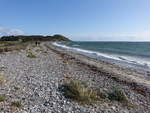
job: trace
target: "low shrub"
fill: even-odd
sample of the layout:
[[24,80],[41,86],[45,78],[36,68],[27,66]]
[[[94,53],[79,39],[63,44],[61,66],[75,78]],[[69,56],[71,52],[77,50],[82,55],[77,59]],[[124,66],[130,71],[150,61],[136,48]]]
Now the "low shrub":
[[111,91],[113,92],[108,93],[108,99],[114,101],[126,101],[127,99],[127,97],[124,91],[119,88],[115,88]]
[[21,102],[17,101],[13,102],[10,104],[15,107],[19,107],[17,108],[21,107],[22,107],[22,106]]

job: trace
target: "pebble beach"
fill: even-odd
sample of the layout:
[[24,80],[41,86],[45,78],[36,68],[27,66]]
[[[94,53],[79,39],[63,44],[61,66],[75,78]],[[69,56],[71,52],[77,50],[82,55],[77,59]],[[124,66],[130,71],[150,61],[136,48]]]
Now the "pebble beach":
[[[38,46],[30,45],[24,50],[12,51],[0,54],[0,74],[5,78],[4,82],[0,84],[0,95],[6,97],[6,100],[4,102],[0,102],[0,112],[3,113],[150,113],[150,93],[146,93],[140,90],[139,92],[130,84],[121,81],[121,79],[114,79],[114,77],[108,76],[111,74],[107,72],[101,71],[94,67],[86,64],[80,60],[72,56],[63,53],[59,51],[58,52],[59,48],[55,49],[55,48],[49,45],[49,43],[42,43]],[[126,94],[128,99],[134,107],[127,106],[122,103],[115,101],[103,100],[93,104],[89,105],[82,105],[77,102],[71,100],[64,97],[63,93],[59,90],[59,86],[71,79],[78,79],[84,81],[91,87],[94,89],[101,89],[105,91],[112,90],[113,87],[118,87],[124,90]],[[21,102],[21,107],[12,106],[12,102]],[[148,75],[145,75],[144,78],[147,82],[146,87],[148,83],[149,85],[150,80]],[[29,58],[28,54],[32,52],[35,56],[35,58]],[[138,80],[142,79],[139,74]]]

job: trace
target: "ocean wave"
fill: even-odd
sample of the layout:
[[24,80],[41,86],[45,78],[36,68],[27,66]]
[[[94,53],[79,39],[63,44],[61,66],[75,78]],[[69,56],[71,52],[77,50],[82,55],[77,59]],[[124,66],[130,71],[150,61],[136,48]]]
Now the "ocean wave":
[[52,43],[56,46],[60,46],[59,47],[65,48],[72,51],[72,50],[75,51],[89,54],[100,56],[113,59],[119,60],[119,58],[109,55],[102,53],[88,50],[77,48],[75,48],[64,45],[56,43]]
[[141,66],[145,67],[150,68],[150,61],[148,61],[144,59],[134,57],[128,56],[119,56],[120,59],[128,63]]
[[81,49],[82,48],[71,47],[64,45],[56,43],[53,43],[53,45],[61,47],[66,49],[70,51],[79,52],[77,53],[85,54],[89,56],[92,56],[90,55],[98,57],[103,57],[109,59],[118,61],[122,61],[122,62],[131,64],[139,66],[144,66],[142,67],[150,68],[150,61],[148,61],[144,59],[134,57],[130,56],[125,56],[117,54],[110,54],[98,52],[89,50]]
[[77,47],[80,45],[75,44],[71,46]]

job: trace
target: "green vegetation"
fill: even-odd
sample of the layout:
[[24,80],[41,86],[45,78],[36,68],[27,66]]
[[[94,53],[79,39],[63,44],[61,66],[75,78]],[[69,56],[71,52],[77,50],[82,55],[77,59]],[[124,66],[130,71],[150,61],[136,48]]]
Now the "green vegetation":
[[[8,41],[8,43],[4,45],[5,44],[0,44],[0,53],[11,51],[16,50],[26,49],[25,48],[31,43],[27,42],[24,43],[20,42],[12,41]],[[3,43],[3,41],[0,41],[0,43]],[[4,43],[6,43],[5,40]]]
[[70,79],[72,77],[70,75],[66,74],[64,74],[64,76],[66,79]]
[[1,84],[5,81],[5,77],[2,75],[0,75],[0,84]]
[[47,36],[37,35],[34,35],[30,36],[4,36],[0,38],[0,41],[17,41],[21,42],[34,41],[71,41],[69,39],[61,35]]
[[6,97],[4,96],[0,96],[0,102],[2,102],[6,100]]
[[92,104],[92,103],[97,101],[104,100],[117,101],[122,103],[125,102],[126,104],[127,105],[132,105],[127,103],[131,103],[129,102],[125,93],[122,89],[118,88],[115,88],[111,91],[95,90],[93,90],[89,87],[88,86],[85,82],[78,80],[70,80],[69,82],[62,85],[61,86],[60,88],[63,93],[65,97],[71,99],[80,103],[87,104]]
[[14,86],[15,91],[16,90],[19,90],[20,88],[16,86]]
[[91,89],[83,82],[79,80],[71,80],[70,82],[63,85],[62,86],[63,92],[65,97],[79,102],[85,104],[89,104],[97,100],[98,98],[97,93]]
[[22,108],[22,106],[21,102],[17,101],[15,101],[11,103],[12,106],[20,108],[21,106]]
[[33,53],[29,52],[28,53],[27,57],[32,58],[36,58],[36,57]]
[[47,54],[49,52],[45,51],[43,53]]
[[0,46],[4,45],[8,45],[9,42],[5,41],[0,41]]
[[3,47],[5,48],[0,48],[0,53],[4,52],[8,52],[9,51],[7,47]]
[[5,108],[0,108],[0,112],[2,112],[4,109]]
[[124,91],[118,88],[114,88],[112,92],[108,93],[108,99],[114,101],[127,101],[127,97]]
[[108,95],[107,92],[106,92],[102,90],[97,89],[96,92],[97,90],[97,95],[102,99],[108,99]]
[[6,36],[0,37],[0,53],[11,51],[15,50],[19,50],[24,49],[30,44],[34,42],[34,44],[35,44],[37,45],[33,45],[31,46],[36,46],[40,44],[40,41],[70,41],[69,39],[61,35],[47,36],[35,35],[31,35],[33,36]]

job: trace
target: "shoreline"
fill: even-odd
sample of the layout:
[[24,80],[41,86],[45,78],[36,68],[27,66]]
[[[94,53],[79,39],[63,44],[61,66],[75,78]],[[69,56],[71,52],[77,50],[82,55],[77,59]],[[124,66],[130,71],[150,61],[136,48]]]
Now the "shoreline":
[[67,50],[61,47],[59,47],[55,45],[48,43],[46,43],[46,46],[51,49],[52,49],[59,54],[64,54],[70,56],[75,59],[80,61],[86,65],[87,65],[92,68],[92,67],[97,69],[96,70],[101,72],[106,73],[105,75],[110,77],[119,82],[130,85],[135,90],[142,92],[145,95],[150,95],[150,77],[149,73],[145,71],[139,70],[128,68],[124,68],[118,65],[98,59],[91,58],[87,56],[77,53],[70,51]]
[[[60,113],[98,113],[102,112],[107,113],[148,113],[150,110],[150,98],[149,94],[144,91],[140,89],[138,90],[133,87],[137,84],[133,84],[125,83],[125,81],[118,80],[117,76],[103,69],[99,68],[99,69],[87,63],[80,60],[84,60],[92,63],[96,60],[92,59],[89,59],[84,56],[68,52],[60,48],[55,47],[48,44],[51,42],[41,42],[41,44],[37,46],[33,43],[28,45],[26,49],[22,49],[18,51],[11,51],[0,54],[0,74],[4,79],[3,83],[1,83],[0,90],[0,97],[7,99],[0,102],[1,112],[12,113],[53,113],[51,112]],[[105,92],[105,94],[111,93],[115,87],[122,90],[125,94],[128,102],[112,101],[107,98],[105,99],[101,98],[95,103],[88,105],[82,105],[76,101],[69,99],[64,96],[63,92],[60,91],[60,87],[72,80],[79,80],[85,82],[90,89],[91,87],[93,91]],[[115,70],[114,65],[104,62],[101,62],[101,65],[110,67]],[[12,106],[12,103],[18,103],[21,107]]]
[[[88,49],[84,49],[84,46],[82,49],[82,42],[81,45],[81,47],[75,47],[78,46],[80,45],[80,42],[79,45],[78,44],[78,43],[69,43],[72,45],[68,46],[67,46],[68,44],[59,43],[60,42],[56,43],[53,43],[54,46],[57,46],[64,49],[65,50],[73,52],[79,54],[95,59],[102,61],[108,62],[124,68],[128,68],[134,70],[138,70],[148,72],[150,73],[149,63],[148,63],[149,61],[142,60],[141,56],[138,56],[133,55],[133,57],[129,55],[123,54],[119,54],[121,55],[114,53],[116,54],[111,53],[113,54],[108,54],[109,52],[108,53]],[[141,57],[140,59],[139,57],[140,57]]]

